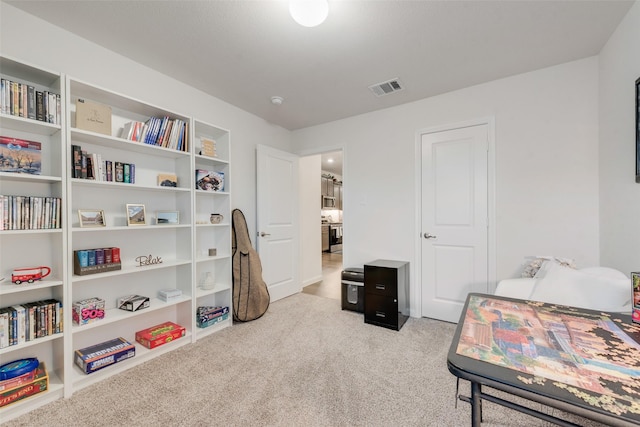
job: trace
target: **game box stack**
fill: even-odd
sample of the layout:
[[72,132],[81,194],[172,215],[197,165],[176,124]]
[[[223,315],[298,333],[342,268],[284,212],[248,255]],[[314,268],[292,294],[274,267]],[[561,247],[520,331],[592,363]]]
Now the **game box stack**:
[[136,332],[135,337],[137,342],[138,342],[147,348],[151,349],[170,342],[182,337],[186,335],[186,329],[182,326],[172,322],[164,322],[164,323]]
[[111,247],[109,248],[99,248],[83,250],[74,250],[74,274],[79,276],[101,273],[110,271],[121,270],[120,248],[116,247]]
[[89,374],[106,367],[130,358],[135,357],[135,346],[122,337],[114,339],[91,346],[81,349],[75,351],[75,362],[77,366],[81,368],[84,373]]
[[77,325],[84,325],[99,320],[104,319],[105,315],[105,300],[96,297],[74,302],[72,311],[73,323]]
[[208,306],[201,306],[197,308],[197,327],[201,328],[205,328],[211,326],[228,318],[229,311],[228,307]]
[[0,408],[45,391],[49,388],[49,379],[44,362],[40,362],[35,358],[30,358],[13,361],[0,367]]

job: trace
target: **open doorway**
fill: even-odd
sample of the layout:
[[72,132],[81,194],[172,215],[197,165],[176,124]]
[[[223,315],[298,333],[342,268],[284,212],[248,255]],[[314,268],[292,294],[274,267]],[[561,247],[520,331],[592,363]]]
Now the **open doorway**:
[[321,222],[320,226],[322,238],[321,262],[322,268],[322,279],[303,288],[303,292],[338,300],[341,300],[341,273],[343,269],[343,249],[344,245],[342,220],[344,211],[343,170],[343,154],[340,150],[320,154],[320,178],[321,182],[320,199],[320,214]]

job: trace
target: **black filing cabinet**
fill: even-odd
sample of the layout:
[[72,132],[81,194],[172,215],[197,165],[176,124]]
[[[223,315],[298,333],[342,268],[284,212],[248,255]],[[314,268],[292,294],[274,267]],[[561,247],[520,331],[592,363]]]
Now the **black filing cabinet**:
[[371,324],[399,331],[410,315],[409,263],[404,261],[384,260],[377,260],[364,265],[364,319],[365,323]]

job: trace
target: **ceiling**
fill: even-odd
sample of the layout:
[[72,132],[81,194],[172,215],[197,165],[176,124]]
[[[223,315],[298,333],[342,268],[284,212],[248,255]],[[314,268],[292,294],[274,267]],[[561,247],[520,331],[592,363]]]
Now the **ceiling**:
[[[634,1],[535,0],[469,1],[439,0],[408,1],[398,0],[329,0],[329,17],[320,27],[308,28],[297,25],[289,16],[285,0],[175,1],[4,1],[9,4],[190,85],[286,129],[294,130],[401,104],[489,81],[598,54]],[[368,86],[398,77],[405,89],[377,98]],[[275,95],[285,98],[281,106],[273,105],[270,100]]]

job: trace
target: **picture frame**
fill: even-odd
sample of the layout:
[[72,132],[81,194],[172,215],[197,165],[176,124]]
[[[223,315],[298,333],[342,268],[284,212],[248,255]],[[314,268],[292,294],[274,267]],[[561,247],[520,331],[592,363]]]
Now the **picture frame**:
[[127,226],[137,226],[146,225],[146,213],[144,204],[126,204],[127,222]]
[[92,209],[78,209],[78,214],[80,227],[84,228],[97,227],[106,227],[106,220],[104,210]]
[[156,211],[156,225],[175,225],[179,224],[179,211]]
[[640,184],[640,76],[635,83],[635,126],[636,148],[636,161],[635,182]]

